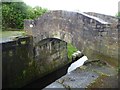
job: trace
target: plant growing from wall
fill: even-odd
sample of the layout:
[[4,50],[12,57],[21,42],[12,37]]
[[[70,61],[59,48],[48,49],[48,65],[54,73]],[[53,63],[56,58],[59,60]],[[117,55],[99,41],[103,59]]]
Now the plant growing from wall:
[[68,58],[71,59],[72,59],[72,54],[77,51],[77,48],[71,44],[69,42],[67,45],[68,54]]

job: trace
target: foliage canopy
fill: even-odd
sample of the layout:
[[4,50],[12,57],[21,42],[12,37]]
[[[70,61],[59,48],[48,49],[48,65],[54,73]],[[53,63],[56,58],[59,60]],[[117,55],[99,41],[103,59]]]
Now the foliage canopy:
[[24,19],[33,19],[41,15],[47,11],[47,9],[44,9],[38,6],[37,6],[33,8],[27,5],[23,2],[2,2],[2,26],[5,28],[10,28],[23,29]]

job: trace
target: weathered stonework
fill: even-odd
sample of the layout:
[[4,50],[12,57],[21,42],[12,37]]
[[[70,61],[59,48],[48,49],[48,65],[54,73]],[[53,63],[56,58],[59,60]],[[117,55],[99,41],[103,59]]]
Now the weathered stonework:
[[[29,35],[32,35],[32,37],[19,38],[18,40],[14,40],[9,42],[2,43],[2,66],[3,71],[2,76],[3,81],[2,79],[3,88],[14,87],[22,87],[27,84],[63,66],[67,63],[68,65],[67,48],[67,43],[71,43],[75,46],[90,59],[100,59],[105,60],[111,64],[116,65],[117,65],[118,55],[119,57],[118,49],[118,45],[119,45],[118,41],[118,37],[119,33],[120,23],[116,24],[115,24],[114,28],[112,22],[107,22],[98,18],[90,16],[88,14],[76,12],[60,11],[51,11],[47,13],[46,13],[42,16],[33,20],[25,20],[25,28],[24,28]],[[1,42],[0,45],[1,47]]]
[[20,38],[17,40],[1,43],[0,44],[1,46],[2,44],[2,88],[19,88],[24,86],[48,74],[55,71],[56,70],[68,64],[67,49],[67,43],[58,39],[54,38],[45,39],[40,41],[34,47],[33,45],[33,41],[32,37],[23,37],[25,38]]
[[[33,20],[25,20],[25,28],[24,28],[28,33],[29,34],[33,35],[34,40],[33,38],[34,43],[38,43],[41,40],[47,38],[58,38],[69,43],[71,43],[75,46],[90,59],[102,59],[107,61],[111,63],[112,64],[117,65],[118,55],[118,31],[116,23],[114,27],[112,25],[114,24],[110,24],[113,22],[107,22],[99,18],[91,16],[87,14],[78,12],[74,12],[64,11],[59,10],[57,11],[50,11],[42,16]],[[29,27],[32,23],[33,27]],[[115,20],[117,20],[116,18]]]
[[93,16],[103,19],[103,20],[112,24],[114,23],[118,23],[118,18],[113,16],[101,14],[93,12],[85,12],[85,13],[90,15]]
[[30,74],[31,72],[33,73],[35,69],[34,62],[32,59],[33,59],[33,55],[32,48],[33,50],[32,43],[32,38],[28,37],[24,37],[26,38],[21,38],[17,40],[1,43],[0,44],[1,46],[2,44],[2,88],[10,88],[14,87],[14,88],[18,87],[18,88],[24,85],[25,85],[25,83],[29,82],[29,81],[32,77],[36,77],[34,75],[36,74]]
[[49,39],[45,39],[41,41],[37,44],[35,45],[34,50],[34,60],[36,60],[36,63],[38,71],[41,76],[42,73],[46,73],[51,72],[57,69],[58,68],[62,67],[63,66],[67,63],[68,63],[67,50],[67,43],[58,39],[52,38],[47,38]]

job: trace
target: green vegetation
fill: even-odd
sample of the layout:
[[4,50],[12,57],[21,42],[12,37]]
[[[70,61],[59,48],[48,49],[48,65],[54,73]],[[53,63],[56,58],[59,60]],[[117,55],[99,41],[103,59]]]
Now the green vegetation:
[[120,72],[120,64],[118,67],[118,72]]
[[4,38],[8,38],[16,36],[25,36],[26,35],[25,31],[0,31],[0,39],[1,37],[4,41]]
[[10,28],[19,29],[23,29],[24,21],[24,19],[32,19],[37,18],[37,17],[42,15],[43,14],[48,10],[46,9],[44,9],[38,6],[37,6],[33,8],[27,5],[23,2],[2,2],[2,27],[5,28]]
[[116,17],[120,17],[120,13],[119,11],[116,15]]
[[68,58],[71,59],[72,59],[72,54],[77,51],[76,46],[75,48],[72,44],[68,43],[67,45],[68,53]]

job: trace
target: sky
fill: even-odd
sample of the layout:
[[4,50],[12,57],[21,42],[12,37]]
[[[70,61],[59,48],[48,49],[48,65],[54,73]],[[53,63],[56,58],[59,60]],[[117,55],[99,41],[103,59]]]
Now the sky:
[[61,10],[74,11],[78,10],[82,12],[94,12],[103,14],[115,16],[118,11],[118,3],[120,0],[23,0],[26,4],[32,6],[32,7],[36,6],[40,6],[44,8],[47,8],[49,10]]

